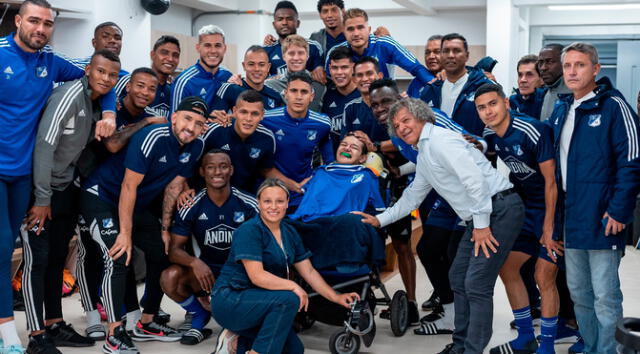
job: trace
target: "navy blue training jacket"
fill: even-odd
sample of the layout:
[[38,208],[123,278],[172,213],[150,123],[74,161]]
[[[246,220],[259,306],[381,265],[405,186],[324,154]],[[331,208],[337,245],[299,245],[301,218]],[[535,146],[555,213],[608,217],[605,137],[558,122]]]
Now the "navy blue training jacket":
[[[456,101],[451,117],[455,122],[459,124],[470,133],[477,136],[482,136],[485,125],[480,119],[476,109],[474,100],[476,89],[485,83],[493,82],[487,78],[482,70],[467,67],[469,77]],[[444,81],[438,80],[425,86],[422,90],[420,98],[432,107],[441,108],[442,96],[442,88]]]
[[[565,247],[577,249],[622,249],[626,243],[622,234],[604,236],[604,228],[603,215],[607,212],[614,220],[627,224],[631,222],[636,200],[640,185],[640,148],[638,118],[620,92],[613,87],[609,79],[605,77],[597,81],[596,96],[584,102],[575,109],[575,124],[567,159],[567,189],[566,194],[562,189],[560,165],[557,165],[556,174],[558,180],[559,200],[557,230],[565,230]],[[547,122],[553,127],[556,155],[556,161],[560,161],[559,154],[560,138],[563,127],[574,98],[571,94],[559,95],[552,114]]]

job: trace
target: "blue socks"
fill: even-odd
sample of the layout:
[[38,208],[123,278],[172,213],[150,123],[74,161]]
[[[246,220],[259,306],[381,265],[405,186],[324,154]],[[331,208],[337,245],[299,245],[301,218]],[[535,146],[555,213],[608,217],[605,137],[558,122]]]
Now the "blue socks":
[[536,353],[543,354],[555,354],[554,343],[556,336],[558,325],[558,317],[556,316],[551,318],[541,317],[541,333],[539,347]]
[[519,309],[513,311],[514,315],[518,333],[518,337],[510,342],[514,349],[524,349],[527,343],[535,339],[534,331],[533,326],[533,321],[530,310],[529,306]]
[[177,303],[188,312],[193,314],[192,323],[192,328],[202,330],[209,321],[211,316],[210,312],[203,308],[201,304],[195,296],[191,295],[191,296],[182,302]]

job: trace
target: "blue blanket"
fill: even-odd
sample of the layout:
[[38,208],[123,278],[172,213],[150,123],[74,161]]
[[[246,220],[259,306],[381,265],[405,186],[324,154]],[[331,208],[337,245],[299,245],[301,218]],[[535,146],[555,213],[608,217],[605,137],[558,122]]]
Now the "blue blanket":
[[347,271],[358,269],[363,264],[370,264],[383,265],[385,260],[385,246],[384,239],[375,228],[362,222],[360,216],[348,214],[338,216],[322,217],[305,222],[287,219],[287,223],[291,224],[299,233],[305,246],[312,252],[311,262],[316,269],[323,269],[336,268]]

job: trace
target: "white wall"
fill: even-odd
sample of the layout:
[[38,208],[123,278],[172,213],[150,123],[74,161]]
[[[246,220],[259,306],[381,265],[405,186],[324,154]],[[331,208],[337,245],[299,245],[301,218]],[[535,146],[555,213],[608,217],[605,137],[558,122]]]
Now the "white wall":
[[56,50],[72,57],[85,57],[93,53],[91,42],[95,26],[101,22],[112,21],[118,24],[124,30],[122,51],[120,57],[124,69],[132,70],[140,66],[149,66],[150,34],[151,27],[149,14],[141,8],[138,1],[122,0],[103,1],[93,1],[93,7],[90,14],[84,20],[62,19],[57,22],[52,42]]
[[150,16],[151,20],[151,29],[165,31],[179,34],[188,35],[192,34],[191,30],[192,30],[191,26],[193,14],[192,9],[187,7],[175,4],[172,4],[168,11],[163,14],[159,15]]
[[[384,26],[388,28],[394,38],[403,45],[424,45],[428,37],[434,34],[445,34],[453,32],[457,32],[465,36],[470,45],[484,45],[486,42],[486,34],[484,29],[486,25],[486,13],[482,10],[465,10],[463,11],[441,11],[435,16],[402,16],[398,15],[392,16],[386,16],[376,15],[370,16],[369,23],[374,31],[377,26]],[[316,20],[303,19],[299,32],[302,36],[307,36],[324,26],[319,18]],[[270,33],[276,33],[271,29]]]

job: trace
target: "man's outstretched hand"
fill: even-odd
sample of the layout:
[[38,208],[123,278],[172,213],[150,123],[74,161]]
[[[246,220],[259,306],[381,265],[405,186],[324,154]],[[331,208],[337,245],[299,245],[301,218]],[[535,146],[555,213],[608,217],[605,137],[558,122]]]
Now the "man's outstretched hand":
[[373,226],[377,228],[381,226],[380,222],[376,217],[362,212],[356,211],[352,211],[351,213],[362,217],[362,222]]

